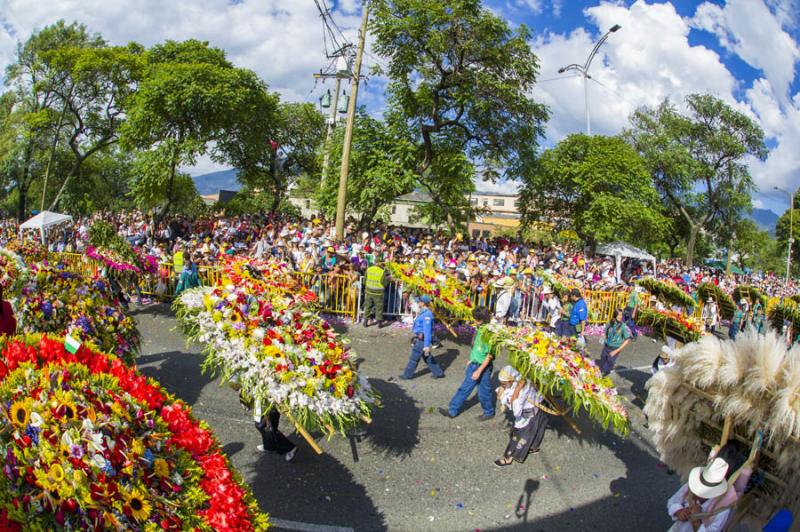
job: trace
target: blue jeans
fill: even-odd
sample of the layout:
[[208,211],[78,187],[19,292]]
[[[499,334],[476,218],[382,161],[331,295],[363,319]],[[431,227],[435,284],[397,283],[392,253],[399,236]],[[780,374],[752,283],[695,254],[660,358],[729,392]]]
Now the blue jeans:
[[735,340],[740,328],[738,322],[737,324],[731,323],[730,327],[729,328],[729,337],[731,340]]
[[428,353],[426,356],[423,351],[424,345],[424,341],[418,338],[414,340],[414,341],[407,366],[403,374],[405,378],[410,379],[412,378],[421,358],[425,361],[434,377],[439,377],[444,375],[444,371],[438,364],[432,354]]
[[463,382],[454,395],[449,405],[449,412],[451,416],[457,416],[460,412],[465,402],[477,386],[478,390],[478,397],[485,416],[495,416],[495,399],[491,384],[491,379],[493,368],[492,362],[488,364],[477,381],[472,379],[472,375],[481,365],[471,362],[467,366],[465,372],[465,377]]
[[623,319],[625,324],[630,328],[631,334],[633,338],[638,338],[638,331],[634,320],[632,316],[633,311],[626,307],[623,313]]
[[598,366],[603,376],[607,376],[614,368],[616,361],[617,357],[613,357],[609,354],[616,348],[612,348],[605,344],[602,350],[601,356],[598,362]]

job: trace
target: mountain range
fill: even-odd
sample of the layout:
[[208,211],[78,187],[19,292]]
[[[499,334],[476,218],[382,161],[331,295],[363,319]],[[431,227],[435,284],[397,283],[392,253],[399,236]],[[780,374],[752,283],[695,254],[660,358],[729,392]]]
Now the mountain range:
[[234,169],[229,169],[195,176],[193,178],[197,190],[200,195],[205,195],[214,194],[221,190],[239,191],[242,185],[237,181],[238,170]]
[[[229,169],[200,175],[192,177],[199,194],[204,195],[214,194],[221,190],[226,190],[237,191],[241,189],[241,184],[237,181],[238,170],[234,169]],[[754,208],[748,217],[753,220],[760,229],[767,231],[770,235],[774,237],[779,215],[768,209]]]

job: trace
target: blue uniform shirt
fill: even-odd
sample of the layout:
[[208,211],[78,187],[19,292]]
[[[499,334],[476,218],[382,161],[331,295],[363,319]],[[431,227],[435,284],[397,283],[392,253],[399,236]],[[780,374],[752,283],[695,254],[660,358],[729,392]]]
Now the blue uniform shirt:
[[575,326],[582,322],[587,320],[588,314],[588,309],[583,297],[573,305],[570,317],[570,325]]
[[417,315],[413,323],[412,333],[417,337],[422,333],[424,342],[423,347],[430,347],[431,343],[432,333],[434,318],[430,309],[426,308],[421,313]]

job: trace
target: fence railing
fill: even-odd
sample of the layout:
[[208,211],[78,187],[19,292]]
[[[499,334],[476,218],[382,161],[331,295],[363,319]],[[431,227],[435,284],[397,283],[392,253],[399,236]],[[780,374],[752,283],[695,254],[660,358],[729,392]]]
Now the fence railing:
[[[360,318],[364,295],[363,288],[364,284],[363,277],[352,277],[345,275],[298,273],[301,282],[317,294],[323,312],[348,316],[354,319]],[[614,311],[625,306],[629,296],[628,291],[599,291],[587,290],[583,294],[589,310],[588,323],[593,324],[606,324],[612,319]],[[174,294],[179,278],[179,272],[175,272],[172,264],[160,264],[156,275],[141,278],[138,287],[142,295],[170,297]],[[391,281],[384,292],[384,315],[401,318],[412,315],[415,310],[414,303],[401,283]],[[534,291],[516,293],[516,317],[522,321],[539,321],[542,316],[542,295]],[[96,274],[102,266],[80,253],[51,253],[56,261],[72,271],[89,275]],[[474,307],[485,306],[494,312],[498,294],[493,286],[470,293],[470,299]],[[198,273],[203,286],[213,286],[221,281],[221,272],[216,266],[198,266]],[[694,307],[693,318],[702,318],[703,305],[701,301]],[[768,299],[767,312],[780,302],[780,298]],[[640,305],[647,308],[650,304],[649,297],[642,297]]]

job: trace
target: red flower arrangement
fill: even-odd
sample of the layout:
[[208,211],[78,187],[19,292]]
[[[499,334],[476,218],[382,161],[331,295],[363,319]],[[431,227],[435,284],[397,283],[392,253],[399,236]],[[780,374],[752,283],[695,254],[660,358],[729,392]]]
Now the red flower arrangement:
[[120,359],[82,346],[73,355],[65,350],[62,339],[37,335],[0,338],[0,407],[5,419],[0,436],[0,452],[7,459],[0,480],[0,530],[22,530],[23,524],[41,528],[97,526],[135,530],[205,528],[221,531],[265,530],[268,526],[266,516],[260,513],[251,493],[231,468],[218,443],[205,425],[192,417],[188,406],[170,395],[155,382],[125,365]]

